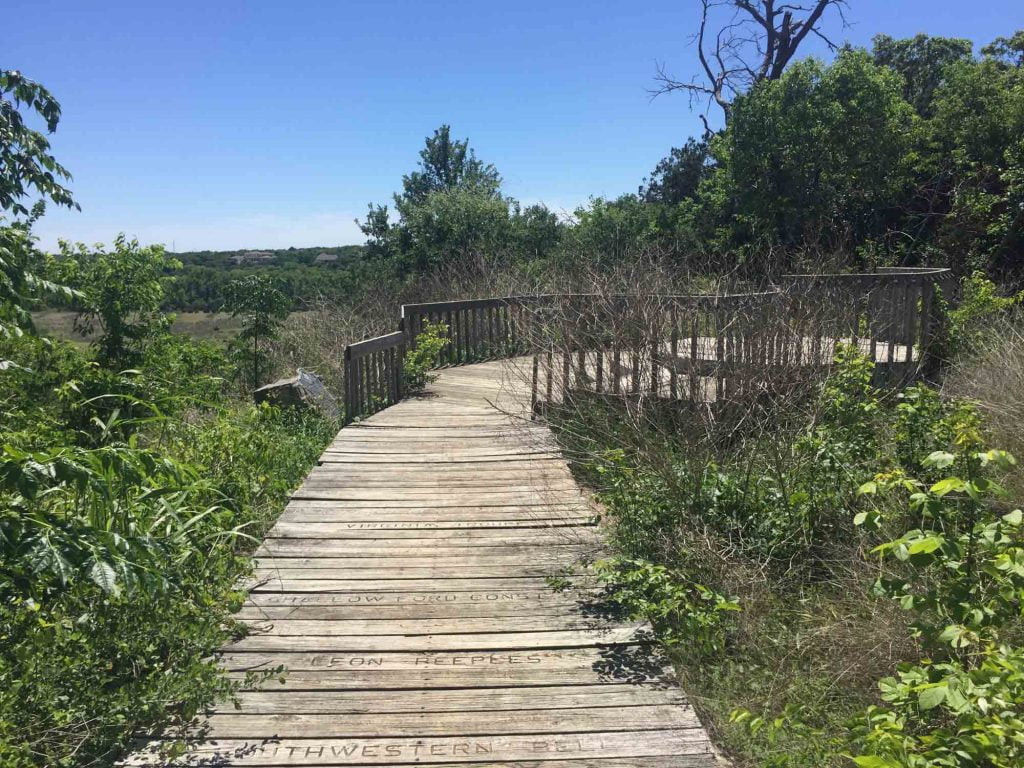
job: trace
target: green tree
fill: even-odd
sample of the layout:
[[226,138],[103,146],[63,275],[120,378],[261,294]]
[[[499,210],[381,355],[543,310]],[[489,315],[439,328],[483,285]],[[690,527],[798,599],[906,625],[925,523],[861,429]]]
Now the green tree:
[[887,35],[878,35],[873,38],[872,53],[876,64],[890,68],[904,77],[903,96],[914,107],[918,114],[928,116],[932,111],[934,94],[942,83],[946,69],[951,64],[970,60],[972,56],[972,42],[965,39],[936,37],[920,34],[913,38],[905,39],[895,39]]
[[638,193],[647,203],[660,203],[673,205],[695,196],[701,180],[707,176],[709,169],[710,149],[707,141],[689,138],[682,148],[672,148],[669,155],[660,161],[652,172],[649,180],[645,179]]
[[180,262],[168,256],[161,245],[141,247],[136,239],[129,240],[122,234],[115,239],[112,249],[106,250],[101,245],[92,250],[83,244],[61,243],[61,258],[57,269],[67,282],[82,291],[81,310],[75,322],[76,330],[85,336],[100,332],[94,343],[98,362],[106,368],[122,369],[134,366],[140,358],[147,343],[168,331],[173,318],[161,312],[165,283],[173,279],[168,274],[181,267]]
[[513,234],[517,256],[527,262],[543,261],[549,258],[556,252],[564,237],[566,227],[557,214],[541,204],[534,204],[521,209],[515,208],[512,220]]
[[449,125],[443,125],[427,138],[416,170],[402,178],[402,192],[393,195],[397,221],[392,222],[388,206],[371,204],[366,220],[358,223],[367,238],[366,246],[370,257],[392,264],[401,274],[418,274],[445,265],[495,253],[496,249],[508,250],[511,227],[511,202],[500,194],[501,179],[494,166],[480,161],[466,140],[452,140]]
[[512,228],[508,200],[484,195],[471,188],[433,191],[420,204],[406,208],[399,228],[400,262],[405,270],[422,274],[441,267],[494,257],[508,251]]
[[948,68],[942,85],[937,89],[933,106],[934,116],[927,125],[926,144],[929,154],[921,164],[921,196],[931,201],[928,210],[920,215],[924,235],[938,253],[950,254],[951,264],[964,274],[976,269],[1021,270],[1024,251],[1024,69],[1007,66],[1003,60],[987,56],[979,60],[960,62]]
[[[15,216],[27,216],[26,220],[7,224],[0,215],[0,339],[16,336],[33,327],[27,306],[40,292],[55,292],[63,289],[41,278],[37,272],[42,260],[31,235],[31,225],[42,214],[44,201],[49,200],[58,205],[78,208],[70,193],[56,179],[70,179],[70,174],[50,155],[48,139],[40,133],[28,127],[20,110],[27,107],[28,114],[35,114],[44,120],[50,133],[55,131],[60,119],[60,105],[44,87],[26,78],[17,71],[0,70],[0,211]],[[34,192],[42,198],[30,213],[23,200]],[[0,370],[10,367],[13,362],[0,359]]]
[[593,198],[587,206],[580,206],[574,213],[575,225],[566,233],[562,267],[570,269],[581,266],[612,267],[643,255],[661,256],[680,252],[678,238],[684,231],[679,225],[679,210],[675,207],[647,204],[636,195],[626,194],[612,200]]
[[[874,63],[865,51],[842,51],[830,66],[810,58],[793,65],[779,80],[762,82],[734,103],[731,122],[725,132],[712,143],[717,167],[701,187],[701,217],[711,223],[707,237],[715,238],[721,248],[739,248],[759,270],[766,265],[756,260],[781,246],[784,252],[812,248],[822,251],[840,250],[884,234],[897,206],[913,184],[906,165],[916,124],[914,112],[902,97],[900,76]],[[785,269],[792,266],[776,252],[774,266]]]
[[58,205],[77,208],[69,190],[61,185],[57,179],[69,180],[70,174],[50,153],[50,143],[43,134],[28,127],[19,109],[23,104],[43,119],[50,134],[56,130],[61,114],[60,105],[47,89],[16,71],[0,70],[0,209],[19,215],[29,214],[21,199],[34,192]]
[[395,196],[396,205],[403,214],[409,207],[423,204],[432,193],[459,190],[469,190],[489,198],[499,198],[501,178],[493,165],[484,163],[476,158],[474,150],[470,148],[467,139],[455,140],[451,138],[449,125],[442,125],[426,140],[425,147],[421,151],[417,170],[403,177],[401,194]]
[[261,385],[261,375],[269,366],[264,364],[267,356],[265,349],[266,343],[276,337],[278,330],[290,312],[290,302],[285,294],[278,288],[274,279],[262,274],[253,274],[227,284],[225,292],[225,307],[235,317],[242,317],[242,328],[235,342],[236,348],[248,361],[252,371],[252,389]]
[[1010,37],[998,37],[990,44],[982,48],[982,54],[986,57],[996,61],[1007,67],[1019,68],[1024,67],[1024,30],[1018,30]]

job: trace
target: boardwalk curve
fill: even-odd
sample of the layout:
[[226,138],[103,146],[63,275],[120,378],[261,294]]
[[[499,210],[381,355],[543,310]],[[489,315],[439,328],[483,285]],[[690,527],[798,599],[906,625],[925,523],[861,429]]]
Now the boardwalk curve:
[[[503,363],[485,363],[444,370],[424,397],[407,399],[339,432],[257,552],[257,582],[239,616],[253,631],[223,651],[222,662],[233,675],[284,666],[288,674],[240,693],[240,710],[226,705],[206,717],[182,763],[250,766],[359,765],[506,766],[550,768],[651,768],[717,765],[706,734],[674,681],[657,660],[648,629],[609,620],[589,602],[580,557],[597,553],[601,541],[592,511],[545,427],[516,417],[530,393],[513,384]],[[556,592],[545,578],[557,574],[578,589]],[[145,749],[128,760],[129,764],[153,764]]]

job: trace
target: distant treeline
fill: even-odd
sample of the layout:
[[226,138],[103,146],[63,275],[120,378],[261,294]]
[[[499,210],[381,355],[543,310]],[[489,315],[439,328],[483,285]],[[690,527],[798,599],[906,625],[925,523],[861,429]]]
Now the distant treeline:
[[[295,308],[301,308],[321,297],[336,299],[348,292],[352,286],[351,268],[358,265],[365,249],[362,245],[345,246],[229,251],[195,251],[168,254],[182,263],[181,268],[173,272],[173,280],[167,281],[163,308],[167,310],[216,312],[223,308],[225,287],[229,282],[255,273],[272,274],[279,287],[294,303]],[[338,260],[315,262],[321,254],[336,255]],[[271,254],[260,259],[259,254]]]
[[219,251],[203,250],[167,254],[187,265],[228,268],[239,266],[237,261],[245,262],[247,254],[270,254],[273,258],[268,258],[260,265],[282,267],[312,265],[320,254],[336,255],[338,260],[316,265],[322,267],[333,267],[350,265],[361,257],[364,247],[360,245],[346,245],[344,246],[274,249],[254,249]]

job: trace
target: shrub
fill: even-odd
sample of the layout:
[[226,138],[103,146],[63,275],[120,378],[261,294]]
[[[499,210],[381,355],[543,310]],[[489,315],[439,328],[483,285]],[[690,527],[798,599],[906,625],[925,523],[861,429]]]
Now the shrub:
[[437,365],[438,355],[450,343],[446,336],[449,327],[442,323],[426,324],[422,333],[417,335],[415,345],[407,351],[403,363],[403,371],[405,391],[411,394],[421,392],[429,382],[433,381],[433,377],[428,372]]
[[736,598],[728,598],[701,584],[692,581],[683,574],[646,561],[613,558],[595,563],[595,571],[599,580],[607,585],[607,595],[609,599],[625,608],[631,618],[648,620],[653,625],[661,641],[671,647],[679,648],[695,658],[724,651],[727,613],[741,610]]
[[[4,418],[0,444],[0,627],[0,764],[70,766],[112,763],[134,732],[185,722],[239,686],[221,673],[211,654],[235,634],[229,615],[242,599],[235,587],[251,565],[248,553],[317,457],[335,429],[316,414],[225,402],[215,390],[206,402],[189,397],[206,390],[202,375],[178,378],[167,368],[159,378],[147,368],[122,377],[92,366],[70,347],[56,345],[51,354],[36,349],[33,372],[17,372],[36,383],[20,394],[16,385],[4,390]],[[206,348],[170,341],[148,347],[145,363],[197,372],[217,364]],[[102,393],[103,382],[123,380],[136,392],[157,391],[170,403],[191,403],[168,412],[136,395]],[[87,377],[83,384],[64,387],[58,400],[42,382],[59,380],[63,370]],[[81,414],[90,436],[82,442],[76,425],[63,420],[64,413]],[[100,421],[94,403],[115,402]],[[50,425],[46,431],[10,428],[32,423]],[[85,386],[100,393],[80,394]]]

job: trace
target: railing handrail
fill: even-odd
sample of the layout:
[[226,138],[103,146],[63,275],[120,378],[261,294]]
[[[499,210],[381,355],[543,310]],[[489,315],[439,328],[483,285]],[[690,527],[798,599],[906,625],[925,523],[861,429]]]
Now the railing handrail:
[[783,281],[799,280],[804,281],[868,281],[874,279],[883,279],[897,277],[923,277],[951,275],[951,269],[947,268],[913,267],[878,267],[876,272],[864,273],[786,274],[781,277]]
[[[784,275],[777,284],[761,290],[732,293],[656,294],[541,293],[402,304],[398,331],[352,343],[345,348],[346,386],[355,388],[352,396],[346,393],[346,419],[389,404],[403,396],[403,360],[407,350],[415,347],[415,338],[429,320],[438,320],[448,325],[449,344],[436,362],[444,366],[529,353],[531,327],[551,321],[545,315],[564,304],[569,311],[579,302],[581,319],[592,318],[594,307],[599,314],[632,309],[631,302],[646,302],[659,310],[725,313],[731,310],[760,309],[759,302],[790,296],[798,297],[801,287],[807,287],[809,296],[821,296],[822,286],[835,285],[837,290],[864,291],[856,300],[856,306],[890,300],[907,305],[905,314],[890,320],[891,332],[903,334],[896,342],[913,345],[913,336],[920,335],[922,347],[931,337],[934,285],[945,292],[953,273],[947,268],[925,267],[880,267],[870,273],[798,274]],[[923,301],[919,312],[909,298],[919,292]],[[532,310],[540,310],[534,319]]]
[[526,301],[531,297],[507,296],[459,300],[448,300],[436,302],[426,302],[405,304],[401,306],[401,317],[404,318],[411,314],[439,313],[464,309],[495,307],[511,303],[521,303]]
[[345,359],[356,359],[380,350],[398,346],[406,342],[406,334],[402,331],[397,331],[352,343],[345,348]]

